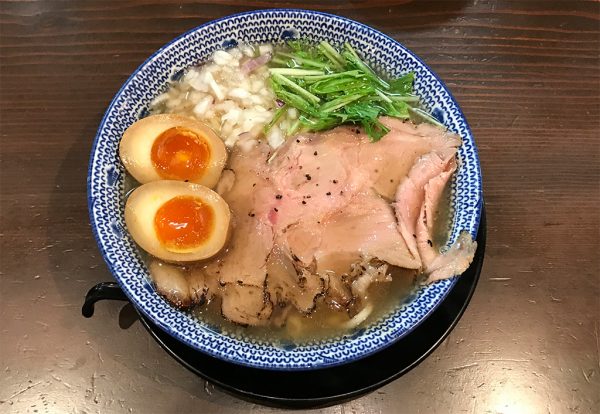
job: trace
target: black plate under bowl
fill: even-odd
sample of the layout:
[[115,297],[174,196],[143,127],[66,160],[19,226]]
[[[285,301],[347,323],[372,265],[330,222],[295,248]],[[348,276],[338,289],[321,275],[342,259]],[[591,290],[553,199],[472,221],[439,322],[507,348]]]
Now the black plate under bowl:
[[[390,346],[376,353],[348,364],[306,371],[276,371],[247,367],[223,361],[198,351],[173,338],[138,312],[141,322],[163,349],[188,369],[203,378],[229,392],[246,399],[269,405],[300,408],[324,406],[348,400],[375,390],[401,376],[420,363],[442,342],[455,326],[465,310],[473,294],[483,265],[486,236],[486,223],[485,212],[483,208],[477,239],[478,246],[471,266],[461,276],[441,304],[413,331]],[[93,304],[100,299],[127,299],[116,284],[99,284],[88,293],[82,312],[88,318],[93,312]]]

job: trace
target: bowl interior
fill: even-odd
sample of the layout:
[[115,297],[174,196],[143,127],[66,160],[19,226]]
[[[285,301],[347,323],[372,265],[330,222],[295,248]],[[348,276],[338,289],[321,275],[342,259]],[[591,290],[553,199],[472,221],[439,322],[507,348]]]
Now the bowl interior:
[[124,228],[124,170],[118,158],[118,144],[125,129],[144,115],[151,100],[167,87],[169,81],[178,77],[185,68],[206,61],[215,50],[230,47],[242,42],[255,43],[274,42],[296,37],[328,40],[335,45],[348,41],[379,71],[390,76],[398,76],[409,71],[416,72],[415,88],[426,108],[450,129],[461,136],[463,143],[458,153],[459,167],[451,184],[451,244],[464,229],[476,237],[481,207],[481,178],[476,148],[467,122],[454,99],[444,85],[419,58],[393,39],[367,26],[345,18],[311,11],[282,9],[250,12],[227,17],[208,23],[182,35],[160,49],[138,68],[124,84],[110,105],[101,123],[92,149],[88,177],[88,198],[91,223],[101,251],[112,273],[132,302],[159,327],[191,347],[231,362],[268,369],[312,369],[349,362],[384,348],[412,330],[441,302],[456,280],[445,280],[419,289],[409,301],[368,327],[346,335],[318,341],[282,346],[248,337],[241,337],[207,326],[188,314],[177,310],[156,294],[148,278],[148,272],[135,245]]

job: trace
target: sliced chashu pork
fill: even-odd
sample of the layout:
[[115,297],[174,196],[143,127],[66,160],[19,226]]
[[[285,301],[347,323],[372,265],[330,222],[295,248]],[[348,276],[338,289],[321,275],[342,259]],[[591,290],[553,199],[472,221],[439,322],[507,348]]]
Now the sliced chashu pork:
[[400,267],[411,269],[418,269],[420,264],[408,250],[404,240],[398,231],[395,216],[390,204],[373,191],[367,190],[355,195],[346,207],[335,212],[328,216],[323,223],[320,246],[314,254],[317,264],[317,271],[338,270],[343,265],[348,271],[353,262],[337,263],[335,257],[340,253],[347,255],[355,254],[361,258],[373,258]]
[[301,312],[307,314],[313,311],[316,306],[316,299],[324,293],[325,289],[325,279],[310,269],[299,265],[299,261],[291,256],[289,252],[283,251],[285,250],[276,244],[268,258],[267,265],[268,274],[266,285],[271,301],[279,307],[284,307],[291,304]]
[[[322,281],[322,292],[317,289],[307,290],[314,295],[312,299],[304,294],[303,299],[304,305],[315,302],[316,298],[325,292],[326,300],[338,307],[345,307],[353,298],[348,284],[341,281],[341,275],[349,269],[340,269],[340,277],[329,279],[329,272],[316,273],[314,255],[320,242],[324,218],[336,211],[344,208],[349,204],[350,200],[368,179],[368,173],[358,167],[360,146],[369,141],[362,135],[358,135],[350,128],[343,127],[323,134],[303,134],[287,141],[269,167],[280,198],[272,206],[278,210],[273,223],[278,235],[278,243],[291,259],[294,266],[305,274],[312,274],[310,286],[318,286],[316,280]],[[357,256],[352,253],[344,263],[351,263]],[[299,310],[306,312],[306,306],[300,306]]]
[[[411,253],[420,260],[422,260],[419,250],[417,240],[417,226],[418,220],[425,198],[425,188],[429,181],[443,174],[449,177],[455,168],[455,148],[450,147],[448,148],[443,148],[441,152],[431,152],[422,156],[416,160],[407,176],[398,187],[395,198],[394,207],[398,221],[399,229],[405,240]],[[439,190],[440,195],[443,190],[445,183]]]
[[446,147],[437,150],[420,157],[410,171],[407,178],[402,182],[397,191],[394,205],[398,221],[398,226],[412,253],[418,256],[422,263],[422,271],[427,277],[427,282],[431,282],[460,274],[466,270],[472,261],[476,247],[476,242],[472,240],[470,235],[462,234],[457,241],[448,251],[441,253],[433,243],[434,238],[433,233],[434,223],[442,196],[444,190],[456,169],[456,148]]
[[[285,244],[293,256],[306,265],[314,263],[316,273],[325,278],[327,283],[328,302],[345,307],[352,299],[354,290],[351,286],[353,278],[349,277],[355,264],[363,263],[368,264],[370,260],[382,262],[408,269],[419,269],[420,263],[410,252],[398,229],[396,220],[391,205],[370,189],[355,195],[346,206],[323,217],[320,225],[309,230],[301,222],[289,228],[283,236]],[[369,279],[363,279],[361,290],[366,290],[365,281],[381,281],[384,279]],[[362,270],[366,273],[366,266],[361,266]],[[357,277],[361,272],[355,272]]]
[[320,134],[303,134],[288,140],[278,151],[277,155],[269,166],[269,175],[278,192],[278,198],[272,202],[272,208],[276,210],[272,222],[278,234],[294,223],[304,222],[308,228],[318,224],[319,219],[331,212],[347,205],[353,194],[360,190],[366,180],[366,172],[357,167],[359,148],[363,140],[347,128],[338,128],[331,132]]
[[358,129],[348,126],[338,127],[330,131],[319,134],[302,134],[287,141],[278,151],[277,155],[269,166],[270,175],[282,198],[274,205],[279,212],[274,223],[278,230],[300,221],[307,221],[311,217],[319,218],[343,207],[359,192],[372,187],[377,193],[389,200],[393,199],[398,185],[406,176],[417,159],[421,156],[432,151],[448,147],[454,148],[461,144],[456,134],[449,134],[438,128],[425,124],[417,126],[391,118],[382,118],[382,122],[390,128],[390,132],[375,144],[371,143],[367,136]]
[[260,325],[265,324],[272,314],[273,309],[273,305],[264,286],[246,285],[242,283],[228,283],[223,286],[221,310],[223,317],[233,322],[244,325]]
[[372,190],[368,189],[355,195],[346,206],[333,211],[321,218],[318,226],[308,226],[302,221],[289,227],[282,236],[285,244],[293,256],[297,257],[306,265],[315,261],[317,272],[322,274],[329,273],[348,273],[352,265],[366,257],[375,258],[400,267],[418,269],[420,264],[409,251],[403,238],[399,232],[393,210],[389,204]]
[[460,139],[457,135],[428,124],[422,124],[416,125],[393,118],[385,117],[380,121],[390,128],[390,132],[374,145],[360,145],[359,166],[369,172],[368,185],[374,188],[377,193],[389,200],[393,200],[399,184],[407,177],[409,172],[417,160],[422,156],[433,151],[437,152],[450,150],[454,152],[461,143]]
[[239,148],[235,148],[231,156],[227,174],[223,175],[222,179],[217,188],[230,207],[232,214],[232,234],[226,250],[215,260],[206,265],[203,270],[207,276],[218,280],[222,288],[222,312],[224,317],[236,323],[256,325],[269,318],[272,310],[272,305],[265,291],[265,285],[267,270],[267,259],[273,247],[274,232],[268,218],[270,213],[268,205],[273,195],[274,191],[265,172],[266,162],[269,155],[269,149],[263,145],[258,145],[249,151],[243,151]]
[[157,291],[170,302],[176,306],[185,309],[193,306],[202,304],[214,295],[218,293],[218,281],[214,278],[208,277],[200,266],[179,266],[163,262],[157,259],[153,259],[148,266],[151,279]]

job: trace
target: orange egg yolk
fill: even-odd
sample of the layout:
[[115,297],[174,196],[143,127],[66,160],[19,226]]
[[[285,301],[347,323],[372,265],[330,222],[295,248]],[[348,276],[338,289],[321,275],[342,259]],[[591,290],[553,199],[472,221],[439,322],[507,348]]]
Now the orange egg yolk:
[[160,243],[169,251],[182,252],[193,250],[203,244],[209,237],[213,231],[214,221],[214,212],[212,207],[207,204],[200,198],[192,196],[177,196],[164,203],[157,211],[154,220],[155,231]]
[[160,134],[154,142],[151,152],[151,159],[154,167],[161,177],[165,179],[184,180],[194,180],[200,178],[203,174],[208,164],[210,157],[210,149],[205,139],[189,129],[181,127],[173,127]]

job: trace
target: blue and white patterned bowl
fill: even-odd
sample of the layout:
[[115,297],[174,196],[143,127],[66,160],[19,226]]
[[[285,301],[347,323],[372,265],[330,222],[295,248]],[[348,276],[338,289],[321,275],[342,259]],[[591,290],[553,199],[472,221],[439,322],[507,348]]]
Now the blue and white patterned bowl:
[[145,114],[150,101],[166,88],[167,83],[180,75],[183,69],[206,60],[215,50],[232,46],[242,42],[254,43],[271,42],[294,37],[324,39],[336,44],[350,41],[378,71],[395,77],[408,71],[416,72],[415,88],[427,108],[443,123],[462,137],[463,144],[459,151],[459,168],[452,184],[452,230],[449,243],[453,242],[461,230],[467,230],[475,237],[478,229],[481,207],[481,176],[477,152],[471,132],[464,116],[447,88],[419,58],[395,40],[363,24],[339,16],[304,10],[277,9],[249,12],[223,18],[200,26],[180,36],[156,52],[134,72],[118,92],[105,114],[94,142],[88,171],[88,200],[91,223],[100,249],[112,273],[134,305],[153,322],[175,338],[196,349],[227,361],[261,368],[283,370],[313,369],[350,362],[382,349],[410,332],[434,310],[454,285],[456,280],[446,280],[419,289],[410,301],[365,329],[340,337],[283,347],[251,338],[239,338],[207,326],[193,317],[172,307],[153,290],[147,270],[135,245],[124,227],[124,170],[118,159],[118,143],[125,129]]

